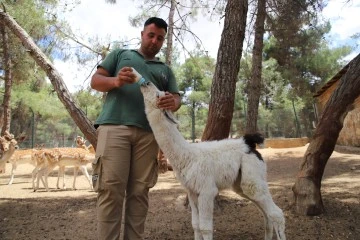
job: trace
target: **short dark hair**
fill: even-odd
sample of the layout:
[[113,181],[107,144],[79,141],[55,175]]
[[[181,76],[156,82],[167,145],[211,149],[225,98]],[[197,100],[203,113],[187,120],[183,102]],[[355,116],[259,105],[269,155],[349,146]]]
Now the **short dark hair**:
[[152,17],[150,18],[144,23],[144,27],[145,27],[151,24],[155,24],[157,27],[162,28],[164,29],[167,34],[167,30],[168,24],[161,18],[156,17]]

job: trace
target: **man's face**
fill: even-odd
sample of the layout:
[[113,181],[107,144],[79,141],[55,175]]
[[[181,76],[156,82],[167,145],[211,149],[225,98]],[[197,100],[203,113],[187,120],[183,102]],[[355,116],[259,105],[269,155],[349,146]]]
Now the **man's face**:
[[142,32],[141,33],[141,38],[142,40],[141,45],[141,49],[143,53],[144,54],[148,57],[154,57],[160,50],[164,42],[166,33],[164,28],[158,28],[155,24],[151,24],[147,26],[146,26]]

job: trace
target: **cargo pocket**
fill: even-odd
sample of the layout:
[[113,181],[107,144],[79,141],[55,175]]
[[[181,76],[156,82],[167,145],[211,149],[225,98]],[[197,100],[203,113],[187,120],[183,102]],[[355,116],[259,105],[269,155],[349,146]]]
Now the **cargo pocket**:
[[104,189],[103,176],[103,157],[105,149],[106,142],[108,130],[107,129],[100,125],[97,129],[96,131],[98,140],[97,145],[94,162],[93,160],[92,165],[92,183],[94,191],[97,192],[101,191]]
[[96,155],[95,158],[95,159],[92,164],[93,173],[92,174],[92,180],[93,188],[95,192],[99,192],[99,191],[103,190],[102,177],[102,165],[101,156]]
[[158,161],[156,157],[154,160],[154,162],[152,168],[151,175],[148,187],[150,188],[154,187],[157,182],[158,178],[158,174],[159,170]]

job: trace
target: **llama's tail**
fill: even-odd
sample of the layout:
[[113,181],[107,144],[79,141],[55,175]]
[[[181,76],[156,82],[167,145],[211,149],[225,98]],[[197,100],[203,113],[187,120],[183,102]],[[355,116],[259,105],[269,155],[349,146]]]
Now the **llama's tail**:
[[261,155],[256,149],[256,144],[262,144],[264,141],[264,137],[259,133],[255,133],[253,134],[245,134],[243,137],[245,142],[249,147],[249,153],[253,153],[257,155],[257,156],[260,160],[264,160],[263,159]]

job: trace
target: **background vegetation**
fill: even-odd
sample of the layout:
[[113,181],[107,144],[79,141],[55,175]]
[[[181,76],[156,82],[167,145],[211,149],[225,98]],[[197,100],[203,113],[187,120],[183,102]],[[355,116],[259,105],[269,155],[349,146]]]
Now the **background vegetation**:
[[[331,47],[331,42],[326,42],[324,37],[331,29],[330,22],[318,22],[321,6],[312,8],[298,10],[293,19],[280,15],[273,16],[269,13],[266,21],[263,54],[261,94],[259,107],[258,128],[267,137],[311,137],[316,118],[313,94],[346,63],[341,60],[352,51],[351,46]],[[11,104],[11,132],[16,136],[24,133],[28,139],[21,144],[23,148],[32,147],[36,144],[44,144],[49,147],[62,146],[72,146],[77,135],[82,134],[58,98],[46,76],[30,57],[25,48],[20,48],[18,39],[9,33],[13,75],[13,82]],[[31,36],[37,44],[50,59],[61,59],[65,61],[70,58],[77,58],[79,64],[85,64],[89,61],[99,62],[111,49],[118,47],[128,47],[125,42],[107,43],[93,39],[92,46],[86,46],[77,40],[68,23],[58,20],[56,10],[63,1],[53,0],[41,1],[27,0],[1,1],[6,6],[6,10]],[[179,129],[186,138],[193,141],[201,138],[208,116],[211,85],[215,68],[216,60],[208,56],[206,52],[201,50],[201,45],[195,50],[189,50],[188,58],[180,63],[179,58],[182,47],[179,37],[179,43],[174,45],[172,68],[176,74],[180,89],[183,93],[183,107],[176,113],[180,123]],[[236,95],[230,137],[243,135],[247,119],[246,112],[248,91],[246,86],[251,77],[251,43],[244,52],[236,85]],[[85,88],[72,93],[76,103],[91,121],[95,121],[100,111],[104,97],[101,93]],[[213,10],[212,13],[222,17],[224,6],[212,5],[210,1],[192,1],[189,6]],[[0,90],[4,93],[4,64],[3,51],[0,49]],[[69,39],[77,43],[78,47],[75,53],[68,44]],[[62,7],[66,12],[78,3],[74,1]],[[136,24],[136,19],[145,15],[146,8],[131,20]],[[294,3],[289,3],[284,9],[294,9]],[[252,39],[252,34],[250,30],[246,39]],[[186,32],[179,32],[177,36],[183,36]],[[253,13],[256,6],[249,6]],[[249,30],[253,22],[249,21]],[[272,7],[269,0],[268,7]],[[164,57],[165,51],[160,55]]]

